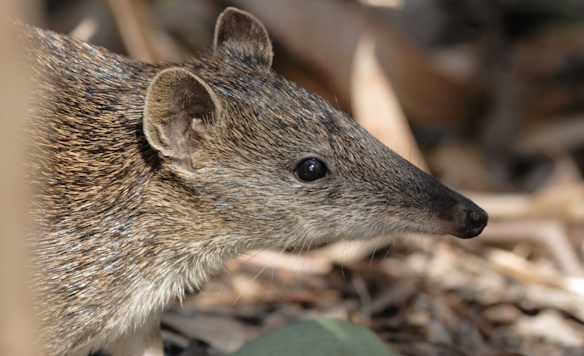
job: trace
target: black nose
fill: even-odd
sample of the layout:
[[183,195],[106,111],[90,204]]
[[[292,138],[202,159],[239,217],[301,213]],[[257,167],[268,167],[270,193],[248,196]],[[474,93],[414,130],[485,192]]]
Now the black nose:
[[479,235],[487,224],[488,218],[488,214],[484,210],[473,204],[465,209],[465,215],[462,224],[460,233],[456,235],[461,238],[471,238]]

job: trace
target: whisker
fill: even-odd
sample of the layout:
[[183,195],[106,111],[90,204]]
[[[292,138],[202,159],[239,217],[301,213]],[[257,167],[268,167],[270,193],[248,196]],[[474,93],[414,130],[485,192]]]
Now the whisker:
[[253,254],[248,257],[244,262],[239,264],[239,265],[234,271],[230,273],[228,277],[223,284],[223,286],[220,295],[220,301],[222,301],[223,295],[227,286],[230,282],[235,274],[239,272],[249,261],[257,256],[263,251],[267,248],[265,247],[259,250],[258,250]]
[[372,267],[372,263],[377,250],[380,244],[381,240],[381,238],[377,238],[377,243],[375,245],[373,252],[371,254],[370,258],[370,262],[369,267]]
[[[279,301],[280,300],[284,289],[288,280],[288,278],[283,278],[282,281],[282,285],[280,289],[278,294],[277,301]],[[292,253],[295,253],[297,247],[295,245],[292,250]],[[286,245],[285,244],[287,250],[288,246],[292,244],[292,242],[291,242]],[[294,266],[294,265],[296,261],[295,261],[292,266]]]
[[[296,258],[292,266],[292,271],[295,266],[298,260],[298,257],[301,257],[302,253],[304,249],[304,247],[306,243],[306,239],[304,239],[299,252],[296,256]],[[302,268],[304,267],[301,267],[301,271],[302,273]]]
[[[248,282],[248,285],[251,285],[252,282],[256,280],[263,271],[271,264],[273,265],[274,260],[279,256],[275,256],[271,261],[270,264],[265,264],[263,268]],[[240,298],[242,293],[241,291],[240,291],[236,299],[234,300],[233,305],[235,305]],[[248,258],[248,260],[246,262],[250,260]],[[256,255],[257,257],[257,254]]]
[[[273,290],[274,287],[274,277],[276,269],[277,268],[273,265],[271,277],[270,286]],[[282,255],[286,250],[287,248],[285,247],[281,249],[279,253],[274,259],[274,260],[282,256]]]
[[310,241],[308,246],[306,250],[305,257],[303,261],[303,263],[301,267],[301,273],[305,272],[304,271],[304,266],[306,262],[306,260],[308,260],[309,251],[310,251],[312,245],[312,241]]

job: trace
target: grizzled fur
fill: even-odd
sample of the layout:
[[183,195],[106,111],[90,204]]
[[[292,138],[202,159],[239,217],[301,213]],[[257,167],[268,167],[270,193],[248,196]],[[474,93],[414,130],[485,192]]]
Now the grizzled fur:
[[[39,343],[47,355],[81,355],[103,348],[120,355],[142,354],[161,355],[159,317],[167,300],[198,288],[230,258],[248,250],[268,247],[283,248],[358,237],[366,239],[393,232],[413,231],[471,237],[481,232],[487,217],[476,205],[445,187],[382,145],[353,121],[318,97],[277,75],[271,70],[272,48],[263,26],[251,15],[229,8],[218,21],[214,51],[205,57],[178,64],[151,65],[110,53],[104,49],[52,32],[19,25],[19,32],[34,82],[28,134],[34,146],[30,180],[36,193],[32,215],[37,229],[31,238],[37,275],[35,281],[38,291],[37,312],[43,327]],[[312,182],[301,181],[295,172],[296,164],[310,156],[325,162],[330,174]]]

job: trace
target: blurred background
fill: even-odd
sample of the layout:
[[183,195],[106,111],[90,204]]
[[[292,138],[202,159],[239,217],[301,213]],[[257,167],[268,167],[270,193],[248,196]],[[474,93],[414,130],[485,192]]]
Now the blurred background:
[[584,2],[577,0],[258,0],[234,1],[202,0],[36,0],[26,21],[41,27],[71,35],[148,62],[178,61],[210,50],[216,18],[226,6],[234,6],[255,14],[267,27],[275,48],[274,69],[285,77],[317,93],[353,117],[381,141],[452,188],[464,192],[489,212],[491,220],[483,235],[470,241],[412,236],[328,246],[312,251],[264,252],[251,254],[231,263],[224,277],[210,284],[205,291],[173,305],[163,321],[167,351],[171,355],[225,354],[258,336],[296,320],[330,315],[366,325],[376,331],[397,353],[413,355],[584,355],[584,186],[581,179],[584,168]]

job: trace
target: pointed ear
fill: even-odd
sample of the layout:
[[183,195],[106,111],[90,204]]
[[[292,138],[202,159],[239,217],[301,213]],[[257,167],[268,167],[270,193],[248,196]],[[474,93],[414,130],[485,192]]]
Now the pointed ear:
[[206,129],[208,125],[212,125],[221,113],[221,107],[216,95],[209,85],[200,78],[183,68],[174,67],[163,70],[154,77],[147,91],[143,119],[143,128],[145,136],[149,144],[164,157],[169,159],[183,168],[192,171],[197,163],[193,161],[193,154],[199,146],[201,135]]
[[260,58],[267,66],[271,66],[273,55],[273,48],[267,31],[263,24],[254,16],[249,13],[233,7],[227,7],[219,17],[216,24],[214,42],[214,51],[216,52],[223,47],[227,47],[240,50],[243,48]]

